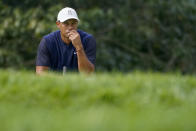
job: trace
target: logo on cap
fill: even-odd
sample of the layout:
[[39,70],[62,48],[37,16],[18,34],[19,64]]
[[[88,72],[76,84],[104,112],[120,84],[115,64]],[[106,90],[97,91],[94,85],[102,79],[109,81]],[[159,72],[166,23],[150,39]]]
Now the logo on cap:
[[72,11],[70,10],[68,10],[68,15],[72,15]]

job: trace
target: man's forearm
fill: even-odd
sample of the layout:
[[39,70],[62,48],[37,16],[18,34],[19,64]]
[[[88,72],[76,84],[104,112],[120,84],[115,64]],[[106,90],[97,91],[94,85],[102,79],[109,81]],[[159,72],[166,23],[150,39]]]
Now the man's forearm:
[[79,49],[81,50],[77,50],[78,62],[78,68],[80,72],[84,72],[89,73],[94,72],[94,66],[88,59],[83,48]]

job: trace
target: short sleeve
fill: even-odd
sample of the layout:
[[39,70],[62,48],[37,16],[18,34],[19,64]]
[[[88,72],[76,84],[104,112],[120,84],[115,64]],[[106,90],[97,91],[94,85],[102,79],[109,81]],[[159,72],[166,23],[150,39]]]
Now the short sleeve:
[[86,45],[85,52],[90,62],[95,65],[96,61],[96,39],[95,41],[94,37],[90,36],[92,37],[87,38],[86,43]]
[[37,54],[36,62],[36,66],[50,66],[50,59],[49,52],[46,45],[46,40],[43,38],[40,43],[38,47]]

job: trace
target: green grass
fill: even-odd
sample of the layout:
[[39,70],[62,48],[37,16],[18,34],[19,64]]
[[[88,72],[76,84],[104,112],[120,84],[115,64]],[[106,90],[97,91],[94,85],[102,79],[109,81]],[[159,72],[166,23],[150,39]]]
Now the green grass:
[[50,74],[43,76],[36,76],[32,73],[28,72],[4,71],[0,70],[0,131],[59,131],[63,130],[74,131],[119,131],[123,130],[152,131],[196,131],[196,80],[194,76],[182,76],[178,74],[141,73],[137,72],[127,74],[117,73],[100,73],[87,76],[83,74],[68,74],[64,76],[54,74]]

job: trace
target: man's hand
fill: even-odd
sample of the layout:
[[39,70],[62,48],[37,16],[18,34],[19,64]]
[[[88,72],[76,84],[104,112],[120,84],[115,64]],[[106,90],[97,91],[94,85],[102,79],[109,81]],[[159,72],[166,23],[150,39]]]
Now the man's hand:
[[79,33],[75,30],[71,30],[71,31],[67,33],[69,38],[71,41],[73,45],[76,49],[77,51],[83,49],[82,43],[81,40]]
[[45,73],[43,72],[47,72],[49,69],[49,67],[45,66],[36,66],[36,73],[37,75],[41,75]]

